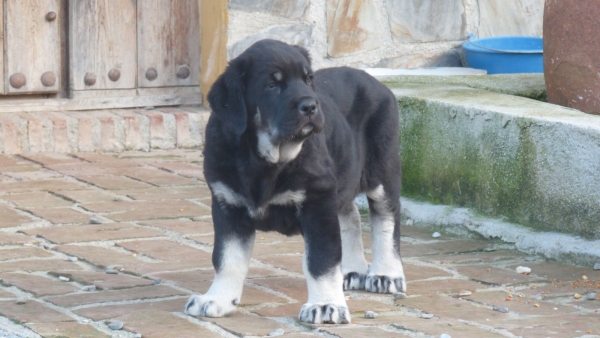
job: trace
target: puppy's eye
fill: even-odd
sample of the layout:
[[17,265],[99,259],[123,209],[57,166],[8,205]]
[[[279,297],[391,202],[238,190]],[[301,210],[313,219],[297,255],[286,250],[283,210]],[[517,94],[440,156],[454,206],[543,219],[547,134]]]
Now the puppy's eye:
[[306,81],[307,84],[311,84],[313,80],[313,76],[312,75],[308,75]]
[[277,82],[275,81],[271,81],[270,83],[269,81],[268,88],[274,88],[277,84]]

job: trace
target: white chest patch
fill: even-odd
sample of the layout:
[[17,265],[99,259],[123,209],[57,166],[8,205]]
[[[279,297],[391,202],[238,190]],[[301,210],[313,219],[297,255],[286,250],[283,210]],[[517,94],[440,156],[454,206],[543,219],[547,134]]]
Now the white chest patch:
[[215,182],[210,185],[214,195],[218,202],[231,206],[241,207],[245,207],[248,211],[251,217],[258,219],[262,218],[269,206],[275,205],[280,206],[295,206],[299,212],[302,205],[306,198],[305,190],[287,191],[274,195],[269,201],[259,206],[254,206],[243,196],[230,188],[221,182]]

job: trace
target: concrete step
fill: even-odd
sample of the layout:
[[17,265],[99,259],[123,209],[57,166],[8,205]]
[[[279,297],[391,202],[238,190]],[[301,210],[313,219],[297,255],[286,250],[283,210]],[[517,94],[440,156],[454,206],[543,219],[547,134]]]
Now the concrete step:
[[73,152],[118,152],[126,150],[140,150],[202,147],[204,140],[204,129],[209,117],[209,111],[198,106],[143,109],[122,109],[87,111],[13,113],[0,115],[0,153],[11,154],[46,152],[68,153]]
[[444,79],[409,77],[383,80],[397,97],[401,113],[402,195],[418,201],[469,208],[477,214],[543,231],[566,233],[590,240],[600,240],[600,120],[598,116],[528,98],[540,98],[544,96],[536,88],[543,88],[543,76],[524,76],[450,77]]

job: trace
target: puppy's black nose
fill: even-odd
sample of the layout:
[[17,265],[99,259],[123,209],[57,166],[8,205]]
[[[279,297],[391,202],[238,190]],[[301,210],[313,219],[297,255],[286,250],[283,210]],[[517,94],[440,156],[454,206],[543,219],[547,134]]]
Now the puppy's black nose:
[[298,103],[298,108],[300,112],[304,115],[309,117],[315,114],[317,110],[317,106],[315,98],[307,97],[301,99],[299,105]]

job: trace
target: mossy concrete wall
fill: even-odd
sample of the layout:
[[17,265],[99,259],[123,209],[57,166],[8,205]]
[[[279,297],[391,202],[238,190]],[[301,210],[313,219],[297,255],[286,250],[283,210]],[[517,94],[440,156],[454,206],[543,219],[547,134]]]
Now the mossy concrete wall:
[[495,217],[540,230],[570,233],[593,239],[600,239],[600,117],[530,99],[477,88],[463,84],[424,83],[420,81],[408,81],[396,78],[384,80],[397,96],[401,115],[401,136],[403,196],[432,203],[469,207],[484,215]]

